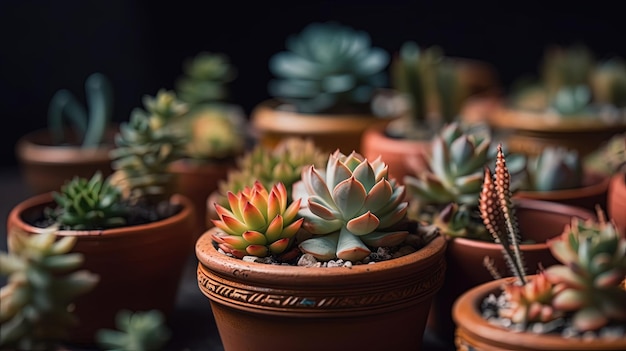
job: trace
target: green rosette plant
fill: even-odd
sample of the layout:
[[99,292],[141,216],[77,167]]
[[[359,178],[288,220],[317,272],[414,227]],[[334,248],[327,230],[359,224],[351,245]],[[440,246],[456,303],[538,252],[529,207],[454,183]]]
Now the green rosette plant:
[[50,227],[43,232],[33,234],[15,230],[11,231],[8,236],[8,253],[0,252],[0,274],[8,277],[7,284],[0,289],[0,348],[21,350],[44,351],[51,350],[67,339],[70,328],[79,322],[72,311],[73,300],[93,289],[99,281],[99,276],[80,268],[85,260],[82,254],[71,252],[76,242],[76,237],[67,236],[59,238],[56,234],[58,228]]
[[109,178],[104,178],[100,172],[96,172],[91,179],[76,177],[62,186],[59,192],[52,192],[57,207],[45,209],[45,216],[60,225],[60,229],[89,230],[110,228],[122,226],[127,223],[128,208],[124,202],[121,189],[111,184]]
[[228,192],[228,208],[215,203],[215,206],[219,219],[211,221],[220,230],[213,233],[212,238],[223,251],[239,258],[246,256],[266,257],[270,255],[278,256],[286,251],[292,246],[296,234],[302,225],[303,219],[299,217],[298,212],[300,205],[300,199],[290,201],[285,185],[279,182],[275,184],[268,190],[260,181],[256,181],[252,187],[247,187],[236,193]]
[[385,70],[390,60],[389,54],[381,48],[373,47],[368,33],[334,22],[310,23],[299,33],[288,38],[285,43],[286,49],[270,57],[269,68],[276,78],[269,82],[268,88],[270,95],[283,102],[292,106],[299,112],[306,113],[369,111],[369,104],[376,90],[385,86],[387,78]]
[[534,191],[550,191],[576,188],[582,186],[583,182],[583,161],[576,150],[570,150],[560,147],[546,147],[536,156],[529,157],[525,168],[519,175],[525,177],[520,182],[520,189]]
[[408,204],[405,200],[405,187],[396,183],[395,179],[388,179],[388,167],[379,156],[376,160],[370,161],[354,151],[346,156],[338,150],[330,155],[325,169],[319,169],[312,165],[303,168],[301,181],[294,185],[294,199],[301,199],[303,205],[299,213],[305,219],[302,227],[313,235],[299,244],[300,251],[313,255],[319,261],[327,261],[335,258],[355,262],[360,261],[371,253],[370,247],[395,246],[403,242],[410,232],[394,227],[406,218]]

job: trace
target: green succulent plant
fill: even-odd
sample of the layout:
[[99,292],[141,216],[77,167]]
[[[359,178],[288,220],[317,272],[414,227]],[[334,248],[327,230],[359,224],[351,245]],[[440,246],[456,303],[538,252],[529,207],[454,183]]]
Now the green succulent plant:
[[178,100],[175,93],[171,91],[160,90],[155,97],[145,96],[143,100],[145,110],[137,107],[131,114],[130,122],[121,123],[119,132],[116,136],[115,141],[116,147],[111,152],[112,166],[115,171],[112,177],[112,182],[123,189],[125,196],[133,201],[142,200],[149,203],[157,203],[163,200],[169,200],[174,188],[174,181],[173,176],[168,170],[170,164],[175,161],[184,157],[184,149],[187,141],[181,133],[175,128],[171,128],[172,121],[182,117],[188,110],[187,105]]
[[301,251],[312,255],[321,262],[337,258],[354,262],[360,261],[371,253],[370,247],[393,246],[399,245],[408,236],[408,231],[393,227],[406,218],[408,204],[405,200],[405,187],[396,183],[395,179],[388,179],[388,167],[380,158],[370,161],[354,151],[346,156],[338,150],[330,155],[325,169],[319,169],[311,164],[303,168],[301,181],[294,185],[294,199],[301,199],[303,205],[299,214],[304,218],[303,229],[314,235],[298,244]]
[[232,82],[237,76],[237,69],[232,65],[228,56],[222,53],[205,52],[201,52],[192,58],[186,59],[183,64],[183,71],[184,75],[177,80],[176,85],[176,90],[180,100],[192,106],[226,100],[230,93],[228,89],[227,84]]
[[559,147],[546,147],[541,151],[539,155],[530,157],[527,163],[524,174],[526,178],[520,186],[522,190],[541,191],[550,191],[576,188],[582,186],[583,182],[583,161],[576,150],[570,150]]
[[165,318],[161,311],[155,310],[132,312],[128,310],[121,310],[116,315],[115,323],[118,330],[106,329],[101,329],[97,331],[96,336],[97,343],[103,350],[110,351],[158,351],[163,350],[171,336],[171,332],[165,324]]
[[183,74],[176,82],[176,93],[180,100],[188,105],[189,111],[184,117],[173,121],[172,126],[188,137],[185,153],[190,160],[203,163],[233,157],[242,153],[246,146],[246,122],[241,107],[231,104],[225,103],[230,94],[228,83],[232,82],[237,76],[237,71],[230,61],[229,57],[223,53],[201,52],[195,56],[186,60],[183,64]]
[[302,224],[303,218],[299,218],[300,198],[290,202],[285,185],[279,181],[268,190],[260,181],[256,181],[252,187],[246,187],[237,193],[229,192],[228,197],[229,207],[224,207],[215,203],[216,211],[220,219],[211,221],[220,231],[214,232],[212,238],[222,250],[239,258],[248,255],[259,257],[265,257],[269,255],[280,255],[292,246],[296,234]]
[[286,50],[275,54],[270,58],[269,67],[275,77],[268,85],[269,94],[285,103],[292,105],[300,112],[307,113],[338,112],[369,109],[369,104],[376,90],[387,85],[387,76],[385,71],[390,59],[389,55],[385,50],[372,46],[369,34],[335,22],[321,22],[308,24],[300,33],[288,37],[285,43]]
[[612,136],[607,142],[583,159],[583,167],[601,174],[612,175],[617,172],[626,171],[626,132]]
[[247,186],[253,186],[256,181],[261,182],[266,188],[270,188],[278,182],[284,183],[291,201],[292,185],[300,179],[302,167],[312,164],[319,167],[325,165],[328,155],[320,150],[311,139],[293,137],[282,139],[272,150],[259,144],[239,158],[236,169],[230,171],[226,179],[218,184],[218,194],[212,199],[223,206],[227,206],[227,198],[226,194],[230,191],[235,193],[243,189]]
[[391,79],[392,87],[404,95],[408,103],[409,113],[402,118],[389,124],[387,131],[392,136],[417,139],[429,139],[443,124],[452,123],[459,113],[461,87],[457,69],[450,61],[446,60],[441,47],[433,46],[421,49],[413,40],[403,43],[398,53],[391,62]]
[[69,330],[79,322],[72,312],[72,304],[75,299],[93,289],[99,280],[98,276],[80,268],[83,263],[83,254],[70,252],[76,243],[77,237],[57,237],[56,228],[51,227],[41,233],[26,233],[19,230],[11,230],[8,236],[8,252],[0,252],[0,274],[8,277],[7,284],[0,289],[0,348],[35,351],[39,350],[48,351],[67,339]]
[[486,227],[500,245],[505,259],[516,280],[502,287],[507,303],[498,311],[501,317],[509,318],[516,323],[544,322],[559,318],[570,318],[575,329],[581,332],[597,330],[613,322],[626,322],[626,291],[623,286],[626,275],[626,238],[619,235],[613,223],[607,221],[601,209],[598,207],[597,219],[584,220],[574,217],[571,224],[565,227],[563,232],[559,237],[548,240],[547,244],[552,254],[561,264],[548,267],[530,280],[526,275],[526,269],[520,245],[521,238],[511,200],[510,177],[503,154],[499,152],[494,176],[486,167],[483,189],[481,193],[480,206],[481,216]]
[[589,48],[580,44],[567,47],[561,46],[550,47],[545,50],[543,60],[541,64],[541,78],[532,80],[527,84],[513,84],[518,87],[512,94],[514,107],[539,111],[554,111],[557,115],[567,118],[578,117],[587,115],[591,116],[602,115],[604,120],[610,121],[623,120],[624,112],[619,110],[626,106],[626,64],[621,57],[616,56],[602,61],[597,60]]
[[118,227],[126,224],[127,208],[124,203],[121,190],[110,183],[109,178],[103,178],[102,172],[96,172],[91,179],[75,177],[62,186],[59,192],[53,192],[56,208],[45,208],[45,216],[51,219],[60,225],[60,229],[83,230],[91,230]]
[[64,131],[65,119],[72,126],[79,139],[81,146],[85,148],[96,147],[102,144],[107,126],[111,124],[113,110],[112,86],[107,77],[100,73],[93,73],[85,80],[85,89],[88,111],[69,90],[63,89],[56,92],[50,100],[48,112],[48,125],[53,143],[58,144],[69,143]]

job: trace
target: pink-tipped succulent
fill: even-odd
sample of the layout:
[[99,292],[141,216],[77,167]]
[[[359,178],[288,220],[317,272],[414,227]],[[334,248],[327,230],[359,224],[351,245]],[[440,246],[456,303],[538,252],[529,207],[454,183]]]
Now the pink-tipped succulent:
[[553,301],[553,306],[558,309],[573,313],[573,321],[576,328],[582,331],[599,329],[612,321],[626,322],[626,291],[621,285],[626,277],[626,239],[618,234],[613,223],[606,221],[602,211],[598,210],[598,221],[573,219],[571,225],[567,226],[561,236],[548,242],[551,252],[563,265],[556,265],[547,268],[546,275],[559,289]]
[[507,297],[508,304],[503,308],[498,311],[500,316],[509,319],[515,323],[538,322],[548,322],[553,320],[562,316],[563,312],[556,309],[552,306],[552,302],[555,295],[554,284],[549,281],[543,270],[525,285],[509,284],[503,287],[504,292]]
[[289,204],[287,191],[283,183],[277,183],[268,191],[260,181],[256,181],[252,187],[247,187],[236,193],[228,192],[228,208],[215,203],[216,211],[220,219],[212,220],[214,225],[220,230],[213,234],[213,239],[222,250],[239,258],[247,255],[261,257],[265,257],[269,255],[278,255],[284,252],[292,245],[294,237],[303,223],[303,218],[299,218],[298,213],[301,201],[297,199]]
[[408,204],[405,200],[405,187],[397,184],[395,179],[388,179],[388,167],[379,157],[370,162],[360,154],[355,152],[345,155],[338,150],[330,155],[326,169],[321,170],[312,165],[303,168],[301,181],[295,184],[293,198],[303,200],[300,214],[305,220],[302,227],[314,236],[299,244],[301,251],[311,254],[319,260],[326,261],[337,258],[347,261],[357,262],[369,255],[371,247],[396,246],[403,242],[408,234],[407,230],[397,230],[393,227],[406,218]]

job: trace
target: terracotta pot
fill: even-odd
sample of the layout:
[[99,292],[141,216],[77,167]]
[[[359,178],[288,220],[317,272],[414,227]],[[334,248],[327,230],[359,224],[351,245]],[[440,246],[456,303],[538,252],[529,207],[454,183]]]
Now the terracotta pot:
[[[475,286],[493,280],[492,276],[483,265],[483,259],[487,256],[493,259],[499,272],[504,276],[511,275],[503,259],[500,244],[464,238],[449,238],[446,253],[447,270],[444,285],[433,301],[428,323],[428,327],[443,340],[453,341],[454,327],[451,313],[453,303],[462,293]],[[522,244],[521,249],[524,255],[527,269],[529,274],[534,274],[540,264],[544,267],[559,263],[552,255],[546,243],[548,239],[556,237],[562,233],[566,225],[571,223],[571,217],[578,217],[584,219],[596,218],[594,213],[586,209],[545,201],[526,199],[515,199],[515,211],[523,240],[532,240],[534,244]]]
[[389,178],[395,178],[400,184],[404,184],[404,176],[409,175],[415,175],[424,170],[429,169],[428,162],[428,158],[431,152],[431,140],[413,140],[389,137],[385,132],[385,126],[379,125],[367,128],[364,133],[361,144],[363,155],[367,158],[372,160],[380,156],[388,166]]
[[617,228],[622,234],[626,236],[626,173],[618,173],[611,176],[607,198],[607,214],[609,218],[613,220]]
[[[116,328],[114,321],[115,314],[121,309],[140,310],[158,309],[168,316],[172,313],[178,288],[184,267],[188,259],[193,256],[195,211],[190,200],[181,195],[174,195],[171,200],[182,205],[181,211],[170,218],[147,224],[95,231],[59,231],[59,236],[76,236],[78,239],[72,252],[83,253],[85,261],[82,267],[100,276],[100,280],[95,289],[75,300],[75,314],[80,320],[79,325],[71,331],[70,342],[78,344],[95,344],[94,333],[101,328]],[[10,212],[7,223],[7,232],[9,236],[13,228],[19,228],[30,233],[42,232],[42,228],[34,226],[30,223],[40,217],[44,208],[54,206],[51,193],[44,193],[29,198],[17,204]]]
[[368,265],[336,268],[283,266],[249,262],[226,256],[215,249],[209,236],[214,227],[201,237],[196,244],[196,254],[199,260],[198,271],[198,285],[203,294],[208,297],[225,351],[249,350],[262,351],[280,348],[302,350],[420,350],[431,297],[440,289],[445,269],[444,253],[446,244],[443,237],[438,237],[417,252],[395,259]]
[[226,179],[229,171],[236,167],[236,163],[235,158],[212,163],[193,163],[186,160],[180,160],[171,164],[170,169],[172,173],[176,174],[177,192],[189,198],[192,202],[196,210],[196,230],[197,234],[196,239],[207,229],[207,202],[209,195],[218,189],[219,182]]
[[[118,127],[110,128],[106,138],[107,142],[103,146],[96,148],[83,148],[74,145],[62,146],[54,146],[50,135],[47,129],[38,130],[28,133],[18,139],[15,148],[16,156],[25,182],[31,193],[36,194],[59,190],[64,183],[75,176],[90,178],[98,169],[105,176],[111,175],[112,171],[109,153],[113,146],[113,139]],[[66,134],[70,140],[77,138],[69,129]]]
[[578,151],[583,157],[598,149],[608,140],[615,135],[626,132],[626,123],[606,124],[599,119],[589,117],[561,119],[556,115],[549,113],[538,113],[513,109],[501,105],[494,109],[488,119],[489,123],[494,129],[497,134],[501,134],[511,152],[522,153],[529,155],[538,155],[546,146],[559,146]]
[[381,118],[373,115],[365,114],[304,114],[291,111],[276,109],[281,104],[273,99],[262,102],[254,108],[251,114],[251,126],[254,134],[259,143],[269,148],[273,148],[283,139],[294,136],[296,137],[311,138],[314,142],[323,152],[332,153],[338,148],[346,155],[354,151],[361,152],[361,140],[363,132],[370,126],[380,124],[386,125],[392,118]]
[[454,305],[452,315],[457,325],[455,343],[458,350],[469,350],[498,351],[503,350],[534,351],[559,350],[563,351],[586,350],[626,350],[626,339],[598,339],[576,338],[565,338],[558,335],[527,333],[529,332],[516,332],[491,324],[481,316],[480,306],[483,300],[490,294],[499,294],[501,285],[514,278],[505,278],[485,283],[473,288],[461,295]]
[[513,198],[522,198],[557,202],[568,205],[581,207],[589,210],[595,213],[595,206],[599,204],[605,213],[607,209],[607,196],[610,179],[609,176],[599,173],[587,172],[584,176],[582,187],[578,188],[542,192],[538,191],[518,191],[513,194]]

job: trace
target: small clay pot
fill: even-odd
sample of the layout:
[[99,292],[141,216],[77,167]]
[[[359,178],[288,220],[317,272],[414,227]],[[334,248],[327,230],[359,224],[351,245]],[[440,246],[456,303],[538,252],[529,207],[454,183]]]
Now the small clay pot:
[[[482,317],[480,309],[483,301],[490,294],[499,294],[502,285],[515,279],[510,277],[484,283],[469,290],[462,294],[454,304],[452,315],[457,326],[456,331],[455,343],[457,350],[472,350],[495,351],[505,350],[520,351],[539,351],[552,350],[556,351],[597,350],[626,350],[626,338],[611,339],[565,338],[559,335],[549,334],[538,334],[513,331],[492,324]],[[533,278],[532,274],[529,279]]]
[[428,311],[433,296],[441,286],[445,270],[444,252],[446,244],[443,237],[438,237],[416,252],[397,258],[372,264],[347,267],[303,267],[256,263],[230,257],[216,250],[210,234],[218,228],[211,228],[196,243],[196,255],[198,259],[198,287],[209,300],[214,317],[225,351],[247,350],[274,351],[278,348],[293,350],[420,350]]

